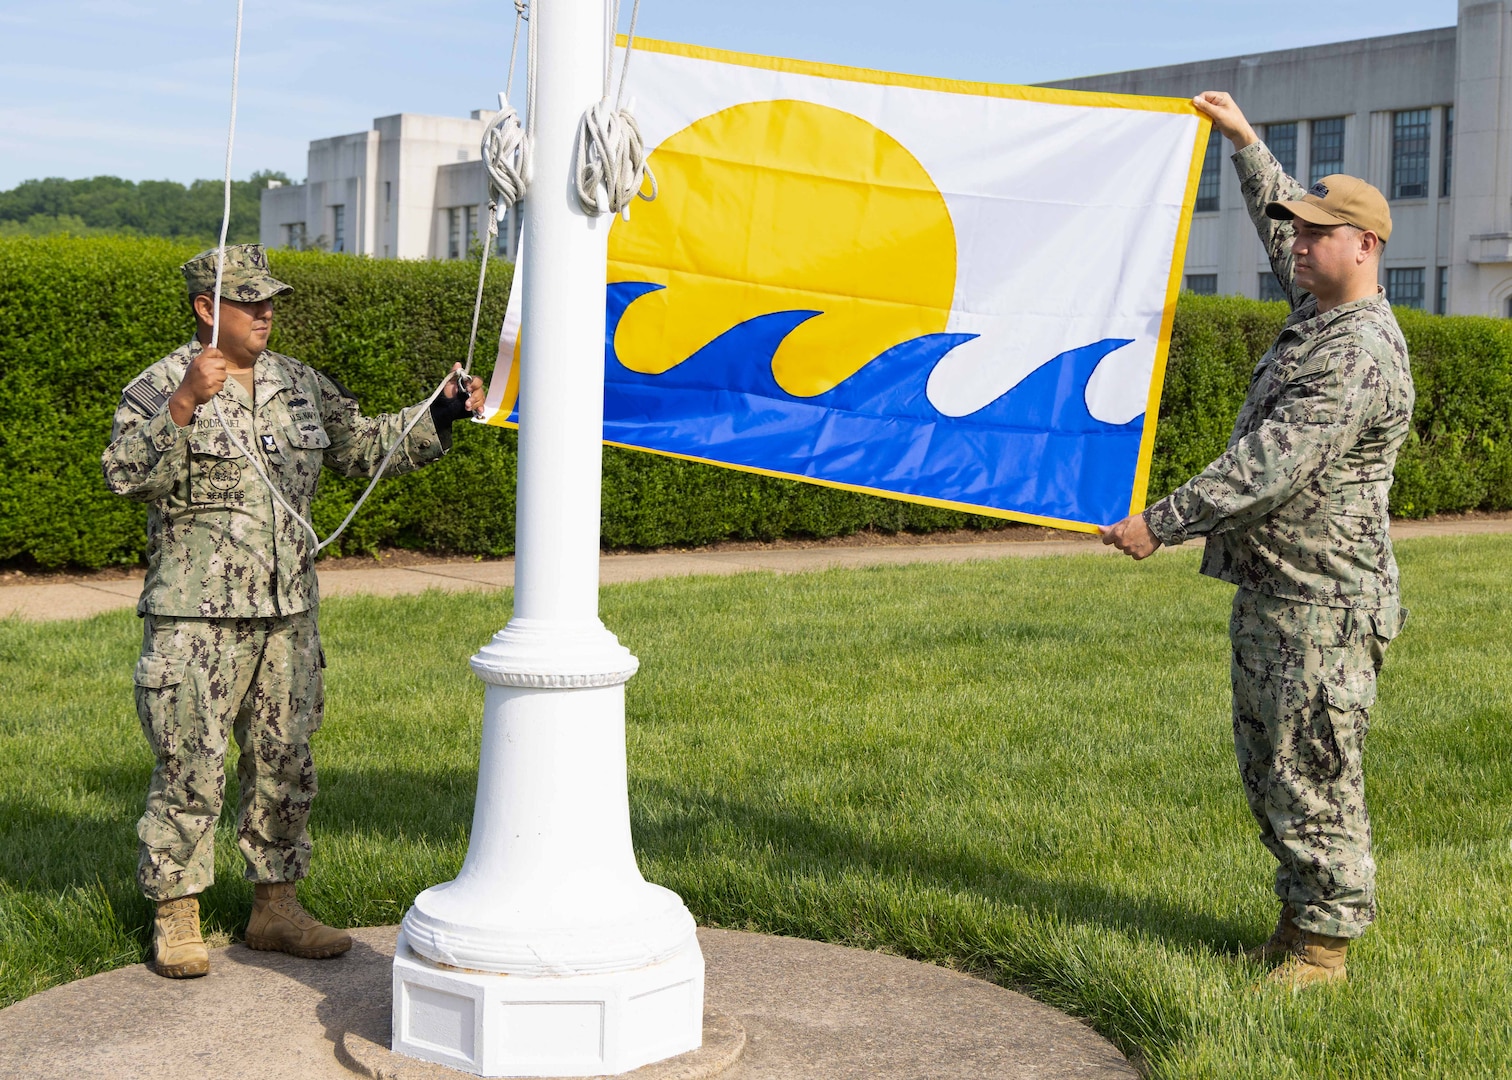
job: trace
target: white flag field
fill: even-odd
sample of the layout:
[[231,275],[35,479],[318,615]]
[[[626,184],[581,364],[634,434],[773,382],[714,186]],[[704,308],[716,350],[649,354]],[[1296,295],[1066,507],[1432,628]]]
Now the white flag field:
[[[938,80],[637,40],[627,83],[660,192],[611,227],[607,272],[605,440],[616,445],[978,513],[1088,530],[1143,508],[1165,361],[1209,125],[1187,101]],[[490,424],[518,423],[519,289],[511,297],[488,409]]]

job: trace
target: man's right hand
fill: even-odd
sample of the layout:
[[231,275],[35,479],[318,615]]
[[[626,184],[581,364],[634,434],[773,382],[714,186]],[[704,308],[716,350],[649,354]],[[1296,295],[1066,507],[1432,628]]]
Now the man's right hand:
[[1210,118],[1215,128],[1225,137],[1229,139],[1237,151],[1259,140],[1257,135],[1229,94],[1219,91],[1206,91],[1193,98],[1193,106]]
[[190,362],[179,386],[169,400],[169,414],[177,426],[183,427],[189,424],[198,406],[210,400],[220,392],[226,381],[228,373],[225,357],[218,348],[207,346]]

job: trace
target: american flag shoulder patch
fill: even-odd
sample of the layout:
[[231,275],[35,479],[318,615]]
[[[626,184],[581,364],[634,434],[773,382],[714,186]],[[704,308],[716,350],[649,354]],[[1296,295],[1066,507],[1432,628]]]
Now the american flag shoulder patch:
[[135,410],[148,418],[154,417],[171,395],[156,386],[154,386],[145,376],[129,384],[122,392],[123,400]]

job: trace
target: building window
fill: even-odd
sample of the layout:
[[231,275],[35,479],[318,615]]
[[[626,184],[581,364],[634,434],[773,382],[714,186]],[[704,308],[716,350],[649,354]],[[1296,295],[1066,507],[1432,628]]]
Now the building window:
[[295,250],[303,250],[306,245],[306,226],[304,222],[284,224],[284,245]]
[[1268,147],[1288,176],[1295,176],[1297,163],[1297,122],[1285,122],[1265,125],[1265,140]]
[[470,253],[473,246],[478,240],[478,208],[474,206],[466,206],[464,210],[464,233],[467,249]]
[[1421,309],[1425,308],[1425,272],[1423,268],[1389,268],[1387,272],[1386,291],[1389,302],[1394,306]]
[[1444,108],[1443,145],[1441,167],[1441,174],[1440,197],[1448,197],[1451,193],[1453,150],[1454,118],[1455,107],[1451,105]]
[[1447,315],[1448,284],[1449,270],[1448,266],[1439,266],[1437,270],[1437,281],[1435,313],[1439,315]]
[[332,252],[345,252],[345,205],[336,205],[332,207],[333,213],[333,233]]
[[1396,112],[1393,117],[1392,168],[1392,199],[1426,198],[1428,194],[1429,156],[1429,137],[1431,109],[1416,109]]
[[520,242],[522,223],[521,208],[517,205],[506,211],[503,220],[499,222],[496,251],[501,257],[512,260],[516,258]]
[[1217,274],[1188,274],[1185,279],[1187,291],[1199,295],[1217,295]]
[[1288,300],[1287,296],[1275,274],[1268,271],[1258,274],[1258,299],[1270,302]]
[[447,256],[450,259],[457,259],[461,257],[461,215],[458,208],[451,208],[447,210],[448,235]]
[[1505,303],[1505,317],[1512,319],[1512,297],[1508,297]]
[[1221,139],[1214,130],[1209,136],[1199,181],[1195,210],[1199,212],[1214,211],[1219,210],[1219,195],[1221,171]]
[[1311,121],[1309,186],[1324,176],[1342,172],[1344,162],[1344,148],[1345,120],[1342,116]]
[[391,181],[384,181],[384,218],[385,222],[390,221],[391,187]]

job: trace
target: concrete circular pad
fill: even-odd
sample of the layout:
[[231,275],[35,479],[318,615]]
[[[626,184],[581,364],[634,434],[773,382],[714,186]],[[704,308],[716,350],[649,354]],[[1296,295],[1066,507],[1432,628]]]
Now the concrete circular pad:
[[[977,978],[901,958],[802,940],[707,929],[698,931],[707,966],[706,1009],[733,1019],[746,1036],[742,1053],[717,1075],[728,1080],[988,1078],[1135,1080],[1137,1074],[1114,1047],[1084,1024],[1031,999]],[[48,1080],[189,1076],[229,1080],[354,1080],[358,1074],[338,1060],[338,1045],[355,1065],[354,1048],[388,1046],[391,989],[390,972],[397,927],[355,929],[353,950],[341,958],[315,961],[233,947],[213,951],[209,977],[178,981],[162,979],[141,964],[91,977],[35,995],[0,1012],[0,1075]]]

